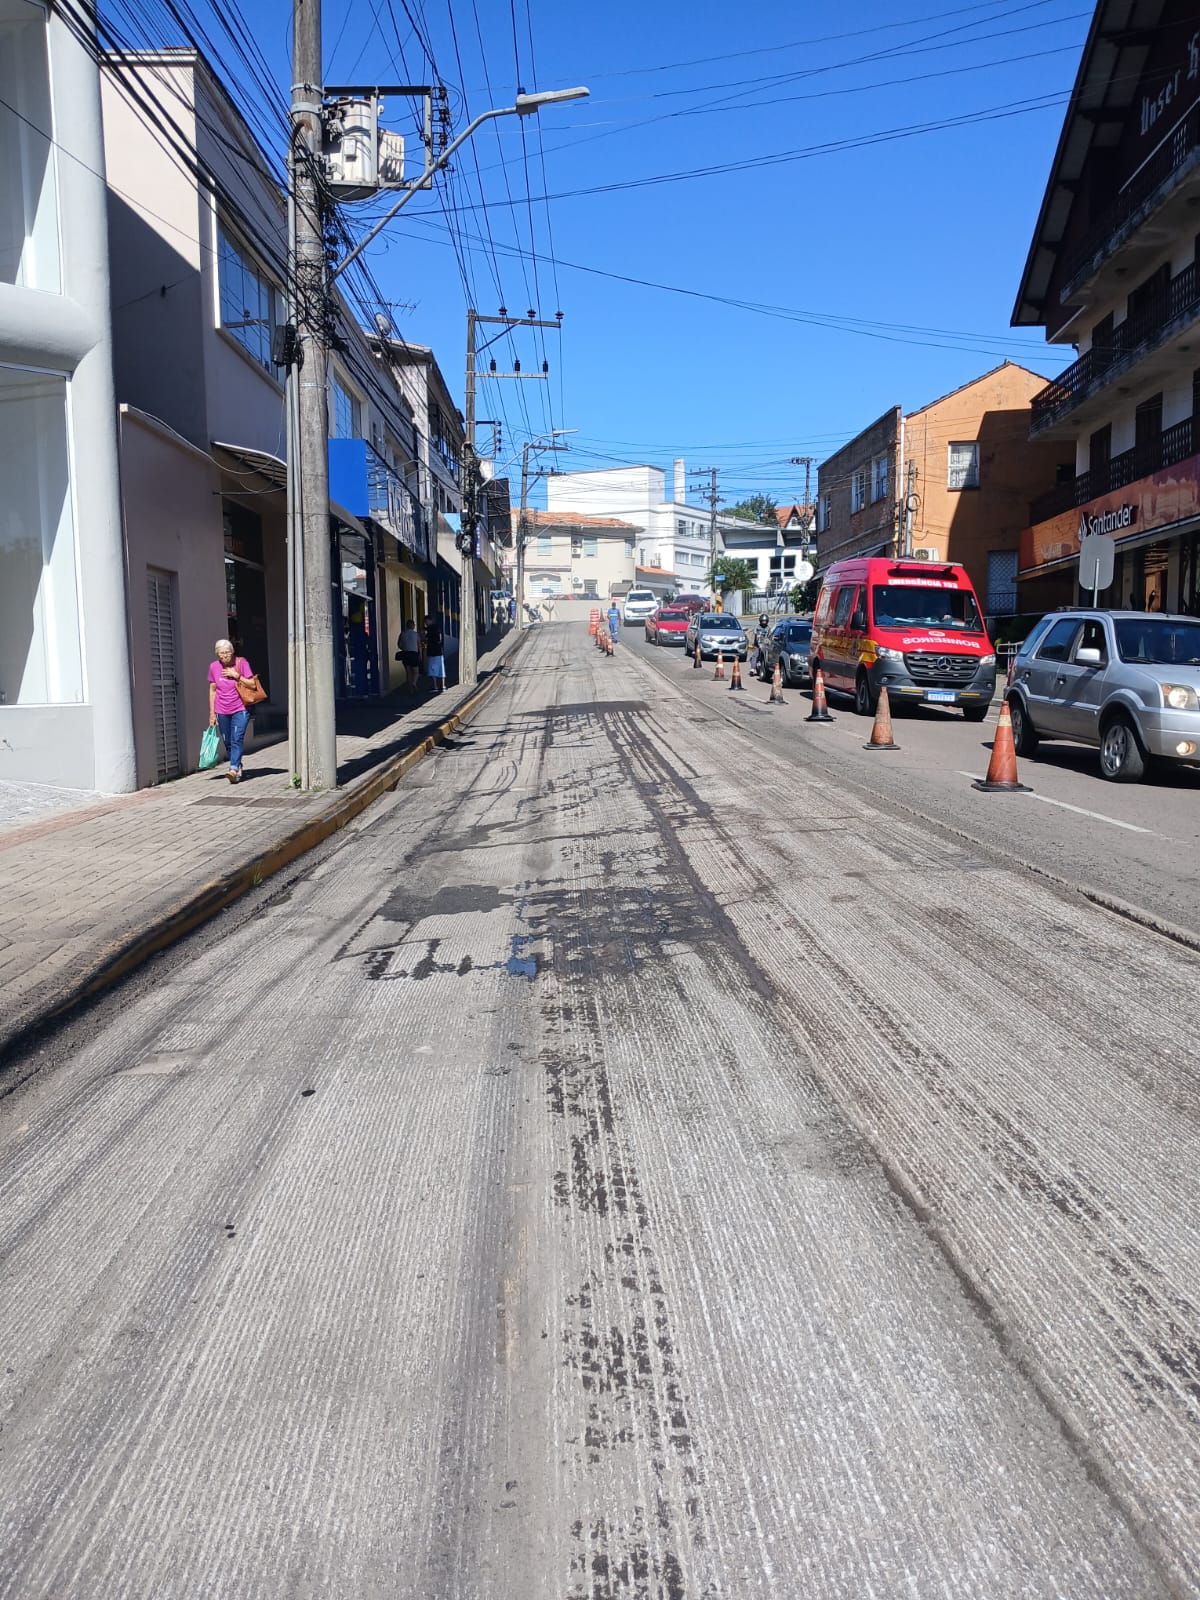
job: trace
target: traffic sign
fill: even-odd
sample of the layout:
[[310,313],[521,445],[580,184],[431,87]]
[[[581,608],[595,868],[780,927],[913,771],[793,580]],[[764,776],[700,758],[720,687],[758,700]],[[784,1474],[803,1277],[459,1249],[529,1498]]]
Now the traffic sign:
[[1079,582],[1081,589],[1092,589],[1094,605],[1101,589],[1105,589],[1112,583],[1115,567],[1115,540],[1108,534],[1083,534],[1080,539],[1079,560]]

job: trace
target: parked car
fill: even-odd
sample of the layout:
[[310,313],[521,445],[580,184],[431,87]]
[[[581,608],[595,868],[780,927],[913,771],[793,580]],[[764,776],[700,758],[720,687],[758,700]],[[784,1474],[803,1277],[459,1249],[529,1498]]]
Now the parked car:
[[677,607],[687,610],[690,615],[707,610],[709,603],[707,597],[699,594],[684,594],[676,597],[671,603],[672,607]]
[[647,641],[660,646],[683,645],[687,631],[690,616],[687,611],[672,605],[668,607],[661,607],[651,616],[646,619],[645,632]]
[[698,640],[702,659],[715,659],[719,651],[727,658],[748,659],[748,639],[738,618],[727,613],[713,612],[702,612],[694,614],[689,623],[685,638],[685,647],[689,654],[694,653]]
[[812,629],[812,619],[785,618],[775,624],[764,640],[759,667],[759,675],[765,683],[773,677],[775,665],[778,660],[784,686],[805,685],[811,681],[810,660]]
[[625,597],[623,609],[623,621],[625,626],[644,624],[646,618],[651,615],[659,608],[660,598],[648,589],[633,588],[629,590]]
[[983,721],[994,693],[996,659],[969,576],[961,565],[866,557],[835,563],[825,575],[813,622],[812,668],[821,667],[827,686],[853,694],[857,713],[873,716],[880,689],[886,685],[893,705],[907,701],[960,706],[967,721]]
[[1180,615],[1138,612],[1110,612],[1083,608],[1051,613],[1037,624],[1018,651],[1007,695],[1017,754],[1034,757],[1041,739],[1066,739],[1098,748],[1101,774],[1114,782],[1142,779],[1151,758],[1182,764],[1200,765],[1200,620]]

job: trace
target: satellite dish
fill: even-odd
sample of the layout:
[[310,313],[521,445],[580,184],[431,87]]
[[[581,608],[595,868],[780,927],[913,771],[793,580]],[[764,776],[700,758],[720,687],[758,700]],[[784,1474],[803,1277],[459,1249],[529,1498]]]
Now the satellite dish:
[[814,576],[815,569],[812,563],[806,559],[797,562],[794,576],[797,582],[806,583]]

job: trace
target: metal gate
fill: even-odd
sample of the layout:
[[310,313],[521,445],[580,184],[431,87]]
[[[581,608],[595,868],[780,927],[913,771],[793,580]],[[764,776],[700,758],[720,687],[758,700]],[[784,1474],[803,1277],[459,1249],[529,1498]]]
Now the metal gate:
[[152,690],[156,753],[156,775],[159,782],[181,775],[177,714],[177,668],[175,634],[175,575],[149,570],[147,577]]

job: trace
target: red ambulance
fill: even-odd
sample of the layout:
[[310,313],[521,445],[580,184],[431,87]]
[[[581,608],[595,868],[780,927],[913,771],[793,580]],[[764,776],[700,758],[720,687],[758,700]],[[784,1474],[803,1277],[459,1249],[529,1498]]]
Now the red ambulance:
[[862,715],[873,715],[880,688],[886,685],[892,706],[909,702],[958,706],[969,721],[983,721],[995,690],[995,653],[970,579],[962,566],[883,557],[842,560],[825,574],[814,618],[811,648],[812,669],[821,669],[827,686],[854,695],[855,709]]

